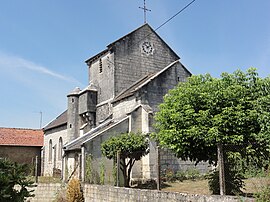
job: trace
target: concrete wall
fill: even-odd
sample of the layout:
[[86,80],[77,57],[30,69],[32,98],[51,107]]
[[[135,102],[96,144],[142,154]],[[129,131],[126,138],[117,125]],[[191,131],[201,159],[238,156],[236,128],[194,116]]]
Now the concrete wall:
[[[101,201],[112,202],[146,202],[150,201],[161,202],[167,201],[165,202],[236,202],[240,201],[250,202],[254,202],[255,200],[251,198],[247,198],[241,197],[241,200],[239,197],[227,196],[218,196],[214,195],[210,196],[204,195],[189,194],[173,192],[167,192],[154,190],[140,189],[124,188],[109,186],[95,185],[85,184],[83,187],[84,192],[85,202],[97,202]],[[39,184],[35,189],[34,195],[35,194],[37,195],[33,198],[30,198],[26,201],[36,202],[34,201],[47,202],[51,202],[54,200],[57,193],[61,188],[61,184]]]
[[[62,167],[62,158],[60,158],[59,153],[61,152],[62,148],[60,148],[59,143],[60,137],[62,138],[62,142],[64,146],[67,142],[68,141],[67,136],[67,131],[66,127],[68,126],[63,126],[58,128],[47,131],[46,132],[44,135],[44,147],[43,152],[44,154],[42,155],[43,159],[42,158],[43,164],[43,175],[46,176],[52,176],[53,174],[53,168],[60,169],[61,171]],[[49,157],[49,141],[52,140],[52,147],[54,147],[52,150],[52,159],[50,162]]]

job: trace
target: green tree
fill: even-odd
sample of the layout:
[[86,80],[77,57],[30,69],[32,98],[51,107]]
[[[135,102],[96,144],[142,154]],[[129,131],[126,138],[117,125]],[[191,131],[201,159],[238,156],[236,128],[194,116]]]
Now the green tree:
[[[208,161],[212,164],[217,164],[217,144],[245,145],[245,147],[237,150],[237,153],[248,162],[251,158],[262,167],[265,159],[269,160],[270,142],[270,78],[259,78],[255,69],[251,68],[245,73],[239,70],[231,74],[223,73],[220,78],[213,78],[209,74],[190,77],[186,83],[179,83],[178,87],[170,91],[164,98],[164,102],[159,107],[159,111],[155,116],[157,132],[155,136],[159,143],[171,149],[180,158],[185,160],[189,159],[197,162],[204,161]],[[230,158],[234,155],[230,154]]]
[[28,190],[29,187],[34,187],[33,182],[27,178],[27,173],[29,173],[29,167],[25,164],[20,164],[12,162],[6,159],[1,159],[0,157],[0,201],[2,202],[6,202],[13,201],[20,202],[24,201],[27,197],[31,197],[35,195],[30,193],[34,190]]
[[148,147],[148,142],[144,135],[140,133],[125,133],[118,136],[114,136],[110,138],[106,141],[102,143],[102,154],[108,158],[109,159],[116,159],[117,153],[118,152],[120,152],[120,168],[123,174],[124,180],[124,185],[125,187],[129,187],[130,177],[131,171],[135,161],[139,160],[149,152]]

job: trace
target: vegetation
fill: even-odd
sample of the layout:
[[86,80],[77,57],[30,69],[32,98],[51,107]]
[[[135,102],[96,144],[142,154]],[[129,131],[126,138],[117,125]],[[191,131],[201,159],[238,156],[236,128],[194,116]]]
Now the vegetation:
[[[205,75],[191,76],[187,82],[179,84],[177,88],[170,91],[168,95],[164,97],[164,102],[159,106],[160,110],[155,117],[158,133],[154,135],[161,145],[165,146],[172,150],[178,157],[184,160],[190,160],[198,162],[203,161],[207,161],[212,164],[217,165],[217,144],[228,145],[235,145],[234,150],[225,155],[226,161],[228,166],[236,166],[232,163],[228,162],[235,158],[242,160],[243,171],[251,162],[257,166],[267,168],[269,163],[270,141],[270,78],[259,78],[255,69],[249,69],[246,73],[239,71],[234,72],[233,74],[223,73],[220,78],[213,78],[209,74]],[[236,186],[243,186],[242,182]],[[230,188],[226,186],[226,190],[230,190]],[[236,175],[232,178],[236,179]]]
[[186,170],[179,170],[175,172],[174,170],[170,168],[167,168],[161,171],[161,178],[162,182],[170,182],[181,181],[181,182],[185,180],[193,180],[193,181],[197,180],[204,179],[205,176],[199,172],[200,171],[195,168],[191,168]]
[[124,186],[129,188],[131,170],[136,160],[139,160],[149,152],[148,149],[148,142],[143,134],[139,133],[135,134],[136,133],[125,133],[118,136],[115,136],[110,138],[106,141],[102,143],[101,148],[102,146],[102,154],[108,158],[109,159],[116,159],[117,157],[117,152],[120,152],[120,168],[123,174],[124,180]]
[[79,179],[73,178],[69,181],[66,193],[67,197],[67,201],[70,202],[83,202],[84,200],[83,192],[81,186]]
[[24,201],[27,197],[33,197],[34,195],[32,194],[33,190],[29,190],[29,188],[34,187],[34,182],[28,179],[27,175],[30,171],[28,165],[15,163],[6,159],[1,159],[0,157],[0,201],[2,202],[6,202],[13,201],[20,202]]

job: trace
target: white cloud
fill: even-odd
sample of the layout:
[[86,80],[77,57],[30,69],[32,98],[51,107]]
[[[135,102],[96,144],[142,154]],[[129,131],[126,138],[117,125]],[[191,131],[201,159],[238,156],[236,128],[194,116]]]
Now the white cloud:
[[0,69],[15,69],[27,69],[32,71],[38,73],[52,77],[58,79],[72,83],[76,84],[77,85],[82,85],[80,82],[75,79],[74,78],[63,75],[60,74],[53,71],[48,68],[41,65],[39,65],[33,62],[17,56],[13,56],[5,54],[0,52]]

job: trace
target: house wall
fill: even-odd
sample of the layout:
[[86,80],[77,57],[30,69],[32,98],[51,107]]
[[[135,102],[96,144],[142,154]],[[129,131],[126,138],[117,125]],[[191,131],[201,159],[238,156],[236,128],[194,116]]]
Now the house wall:
[[[115,73],[115,95],[119,94],[123,90],[129,87],[133,83],[139,79],[150,73],[154,73],[164,68],[171,63],[175,61],[179,58],[150,28],[147,24],[129,35],[125,36],[122,40],[117,41],[113,46],[114,55]],[[154,49],[153,54],[145,54],[142,50],[142,45],[144,41],[150,42]]]
[[[57,169],[62,170],[62,162],[61,151],[63,152],[62,148],[60,148],[59,143],[60,138],[62,138],[62,145],[64,145],[68,142],[67,133],[67,126],[63,126],[57,128],[46,131],[45,130],[44,139],[44,146],[43,150],[44,154],[42,155],[43,157],[43,175],[46,176],[53,176],[53,172],[54,168]],[[53,159],[49,160],[49,145],[50,139],[52,142],[52,158]]]
[[30,165],[34,168],[36,155],[37,157],[38,155],[38,175],[40,175],[41,167],[41,147],[23,146],[5,146],[1,145],[0,148],[0,158],[7,158],[14,162],[20,163],[24,163]]

